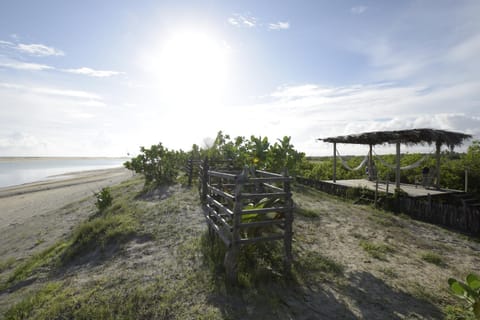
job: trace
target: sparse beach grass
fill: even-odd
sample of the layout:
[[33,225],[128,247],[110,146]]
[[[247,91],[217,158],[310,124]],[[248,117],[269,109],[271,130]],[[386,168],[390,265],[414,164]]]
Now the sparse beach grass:
[[[469,248],[478,244],[449,231],[419,222],[410,224],[408,219],[377,211],[367,206],[354,205],[305,187],[294,188],[294,199],[297,204],[293,246],[294,260],[292,274],[283,274],[282,242],[242,247],[239,263],[238,286],[230,286],[225,283],[223,256],[226,249],[222,242],[208,235],[196,189],[175,185],[143,193],[143,180],[138,176],[111,188],[112,204],[100,213],[91,202],[91,214],[68,234],[48,248],[20,262],[11,259],[0,264],[9,277],[3,277],[3,300],[7,297],[14,303],[0,311],[6,319],[49,319],[61,317],[80,319],[94,318],[111,319],[239,319],[245,318],[280,319],[296,318],[301,315],[320,318],[339,316],[348,319],[362,318],[381,319],[400,314],[405,317],[440,318],[455,301],[448,292],[446,279],[473,268],[476,262],[475,251]],[[448,249],[450,259],[462,261],[469,255],[469,259],[459,271],[437,261],[439,257],[429,249],[438,237]]]

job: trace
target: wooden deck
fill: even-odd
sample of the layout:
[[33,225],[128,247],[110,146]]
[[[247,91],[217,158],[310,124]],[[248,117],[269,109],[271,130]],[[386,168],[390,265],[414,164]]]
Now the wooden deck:
[[[444,189],[426,188],[420,185],[406,184],[402,183],[399,187],[411,197],[425,197],[429,195],[433,196],[456,193],[463,193],[463,191],[457,190],[448,189]],[[375,181],[370,181],[366,179],[352,179],[350,180],[337,180],[336,184],[345,186],[350,187],[355,187],[366,188],[375,191]],[[379,182],[378,187],[378,192],[387,192],[387,184],[384,182]],[[388,185],[388,193],[393,195],[395,188],[395,183],[391,181]],[[331,179],[324,182],[334,183]]]

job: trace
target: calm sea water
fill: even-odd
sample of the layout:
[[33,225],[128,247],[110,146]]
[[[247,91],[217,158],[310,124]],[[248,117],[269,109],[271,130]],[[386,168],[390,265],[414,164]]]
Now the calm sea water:
[[90,170],[120,167],[128,159],[122,158],[0,158],[0,187],[4,187],[22,184],[46,179],[52,176],[66,173]]

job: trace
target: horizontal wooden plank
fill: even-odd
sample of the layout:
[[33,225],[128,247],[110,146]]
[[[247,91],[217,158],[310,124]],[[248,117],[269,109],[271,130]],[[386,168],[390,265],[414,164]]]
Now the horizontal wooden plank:
[[227,230],[231,232],[233,231],[233,227],[213,208],[209,205],[208,204],[206,205],[207,209],[211,215],[215,216],[216,219],[220,221],[220,222]]
[[238,241],[241,245],[259,242],[266,241],[271,241],[284,239],[284,235],[282,234],[278,234],[274,235],[262,237],[250,238],[245,239],[241,239]]
[[241,223],[239,226],[239,228],[246,228],[263,226],[276,225],[280,225],[285,223],[285,220],[283,219],[269,219],[271,220],[258,221],[246,223]]
[[259,178],[249,178],[248,181],[251,182],[259,182],[263,183],[272,182],[288,182],[292,181],[292,178],[288,177],[261,177]]
[[227,207],[226,207],[216,200],[211,197],[210,195],[207,195],[207,201],[216,207],[224,213],[229,215],[233,217],[233,211]]
[[259,173],[266,176],[275,177],[285,177],[281,174],[279,174],[265,171],[261,170],[256,170],[256,173]]
[[227,198],[231,199],[231,200],[235,199],[234,195],[231,194],[223,191],[217,188],[212,186],[209,184],[207,184],[208,189],[213,193],[224,197]]
[[226,173],[215,171],[209,170],[208,173],[209,176],[218,177],[227,179],[231,180],[235,180],[237,176],[237,175]]
[[229,247],[231,246],[231,242],[226,235],[223,234],[223,233],[217,225],[207,216],[205,216],[206,218],[207,223],[212,227],[219,236],[228,248]]
[[244,199],[254,199],[273,198],[283,197],[287,196],[287,193],[283,192],[277,192],[273,193],[243,193],[239,196]]
[[266,183],[265,183],[262,185],[272,190],[279,191],[279,192],[283,192],[284,190],[282,188]]
[[242,210],[241,213],[242,215],[251,214],[265,214],[271,212],[286,212],[287,210],[291,210],[291,208],[285,207],[274,207],[270,208],[262,208],[258,209]]

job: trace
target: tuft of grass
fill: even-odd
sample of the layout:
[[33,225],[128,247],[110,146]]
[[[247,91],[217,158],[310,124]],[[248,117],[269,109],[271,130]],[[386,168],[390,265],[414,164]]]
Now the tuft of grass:
[[444,266],[446,265],[442,257],[435,253],[431,252],[425,252],[421,254],[421,259],[429,263],[439,266]]
[[4,285],[5,287],[9,287],[15,284],[28,278],[36,271],[42,268],[47,268],[52,267],[59,258],[62,253],[64,252],[68,245],[66,242],[60,241],[50,247],[39,253],[33,256],[21,264],[14,270],[13,274],[9,277]]
[[385,267],[384,268],[380,268],[379,271],[385,275],[390,278],[398,278],[398,275],[394,269]]
[[375,243],[365,240],[361,240],[359,244],[370,256],[379,260],[386,260],[386,255],[389,253],[393,253],[394,249],[389,246],[385,244],[381,244]]
[[[107,246],[114,245],[114,246],[121,245],[129,240],[138,230],[138,221],[136,215],[137,211],[131,200],[135,195],[134,188],[129,192],[119,193],[119,196],[113,199],[113,206],[103,209],[103,211],[95,213],[90,219],[80,224],[68,239],[59,241],[50,247],[31,257],[18,266],[2,286],[3,288],[7,288],[27,279],[40,270],[48,271],[54,267],[60,267],[65,266],[75,260],[89,253],[103,251]],[[130,186],[127,184],[125,188]]]
[[15,263],[15,258],[11,257],[5,260],[1,261],[0,262],[0,273],[1,273],[11,268]]
[[77,228],[73,234],[72,239],[62,258],[62,262],[65,264],[90,251],[98,249],[104,250],[109,245],[126,242],[128,239],[136,233],[137,221],[132,217],[128,215],[109,215],[111,216],[101,217],[83,223]]
[[336,282],[340,282],[343,278],[344,266],[330,258],[324,256],[317,252],[305,252],[293,261],[294,271],[294,275],[297,280],[315,281],[322,280],[330,280]]
[[392,214],[384,211],[376,211],[369,215],[368,218],[369,220],[380,225],[381,226],[386,227],[390,227],[399,226],[399,225]]
[[305,208],[298,206],[297,205],[294,209],[294,214],[298,214],[305,217],[310,218],[315,218],[319,217],[319,214],[314,210]]
[[468,310],[464,307],[456,305],[448,305],[444,307],[443,311],[445,315],[445,320],[479,320],[475,316],[472,311]]

